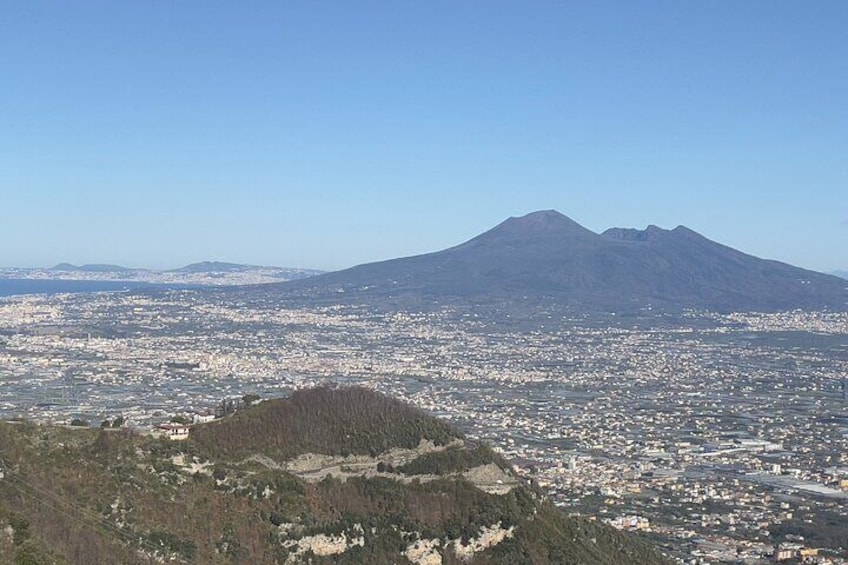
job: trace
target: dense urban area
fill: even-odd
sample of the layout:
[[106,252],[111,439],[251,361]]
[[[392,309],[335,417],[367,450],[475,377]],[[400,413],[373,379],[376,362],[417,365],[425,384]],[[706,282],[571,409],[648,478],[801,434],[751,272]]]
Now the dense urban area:
[[484,439],[513,462],[519,475],[544,487],[566,512],[592,517],[624,530],[638,530],[653,539],[668,555],[684,563],[848,562],[848,404],[844,383],[848,375],[848,313],[713,314],[695,311],[673,320],[649,313],[633,318],[552,314],[531,324],[500,325],[480,314],[449,309],[424,313],[387,313],[356,306],[293,307],[241,291],[170,291],[15,296],[0,299],[0,417],[49,423],[97,426],[116,423],[147,430],[178,417],[206,419],[247,395],[265,398],[284,396],[296,389],[326,383],[365,385],[404,400],[459,425],[469,436]]

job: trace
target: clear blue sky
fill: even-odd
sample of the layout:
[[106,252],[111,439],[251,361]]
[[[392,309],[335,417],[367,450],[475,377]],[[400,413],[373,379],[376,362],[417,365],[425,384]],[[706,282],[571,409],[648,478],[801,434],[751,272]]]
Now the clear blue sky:
[[174,267],[193,261],[216,260],[330,269],[440,249],[463,241],[507,218],[540,209],[557,209],[591,229],[684,225],[743,251],[820,270],[848,269],[848,1],[607,2],[389,1],[382,2],[71,1],[6,0],[0,10],[0,266],[47,266],[61,261],[122,263],[131,266]]

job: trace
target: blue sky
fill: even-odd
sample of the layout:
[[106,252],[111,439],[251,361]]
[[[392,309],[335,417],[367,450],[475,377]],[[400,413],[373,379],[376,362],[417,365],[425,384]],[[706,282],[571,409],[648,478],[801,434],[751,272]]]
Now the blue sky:
[[848,2],[497,2],[364,2],[68,1],[9,0],[0,9],[0,217],[5,243],[0,249],[2,266],[47,266],[61,261],[122,263],[131,266],[172,267],[203,259],[330,269],[440,249],[461,242],[511,216],[553,207],[597,232],[611,226],[684,225],[743,251],[825,271],[848,266]]

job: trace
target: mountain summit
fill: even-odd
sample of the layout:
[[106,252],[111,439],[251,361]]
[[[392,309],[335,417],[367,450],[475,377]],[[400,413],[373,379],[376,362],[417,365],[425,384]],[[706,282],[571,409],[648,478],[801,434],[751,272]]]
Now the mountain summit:
[[566,216],[554,210],[548,210],[531,213],[520,217],[511,217],[494,228],[475,238],[470,243],[477,240],[488,241],[526,241],[534,239],[543,240],[549,240],[571,238],[587,238],[596,237],[595,233],[590,231]]
[[612,228],[598,235],[557,211],[548,210],[508,219],[490,230],[460,245],[439,252],[368,264],[287,284],[284,288],[314,296],[341,296],[365,303],[384,300],[420,302],[469,301],[475,303],[513,300],[516,296],[538,299],[588,310],[632,311],[648,307],[663,310],[694,308],[722,311],[772,311],[796,309],[848,310],[848,290],[844,280],[775,261],[757,258],[710,240],[683,225],[670,230],[650,225],[645,230]]

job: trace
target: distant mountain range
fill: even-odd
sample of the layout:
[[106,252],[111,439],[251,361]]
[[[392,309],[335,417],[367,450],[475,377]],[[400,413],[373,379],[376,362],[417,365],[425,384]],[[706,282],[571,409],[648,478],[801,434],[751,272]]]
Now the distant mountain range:
[[169,272],[192,273],[212,273],[217,272],[222,273],[245,272],[253,270],[267,269],[274,270],[296,271],[300,272],[303,270],[297,269],[282,269],[278,267],[265,267],[224,262],[214,261],[205,261],[203,262],[193,263]]
[[467,242],[440,252],[368,264],[278,286],[278,290],[299,295],[364,303],[484,303],[535,300],[595,311],[679,310],[689,308],[723,311],[773,311],[797,309],[848,310],[848,286],[843,279],[748,255],[708,239],[681,225],[669,231],[652,225],[644,230],[613,228],[598,235],[556,211],[541,211],[508,220]]
[[50,271],[73,272],[120,273],[141,271],[146,272],[198,273],[213,273],[244,272],[258,270],[289,271],[301,273],[309,272],[315,274],[320,273],[321,271],[264,266],[260,266],[216,261],[204,261],[187,265],[179,268],[162,271],[141,268],[137,269],[111,264],[84,264],[79,266],[69,263],[61,263],[49,268]]
[[831,274],[838,277],[846,279],[848,279],[848,271],[840,270],[838,271],[833,271]]
[[49,271],[70,272],[88,272],[97,273],[126,272],[133,271],[136,269],[131,269],[123,266],[108,264],[86,264],[78,266],[68,263],[61,263],[50,268]]
[[110,264],[90,264],[76,265],[69,263],[62,263],[46,269],[32,268],[22,268],[0,269],[0,279],[50,280],[97,281],[115,281],[208,286],[250,285],[295,280],[318,274],[322,271],[306,269],[248,265],[208,261],[190,264],[177,269],[167,270],[139,269]]

